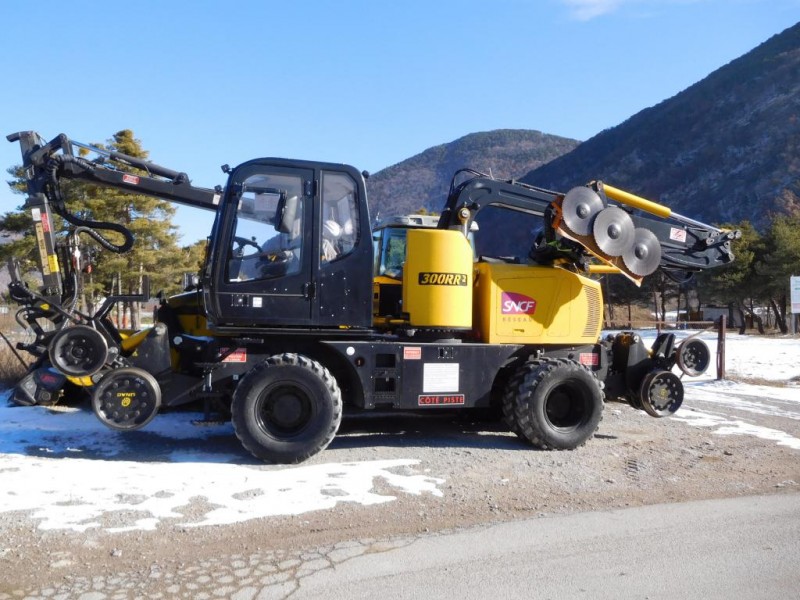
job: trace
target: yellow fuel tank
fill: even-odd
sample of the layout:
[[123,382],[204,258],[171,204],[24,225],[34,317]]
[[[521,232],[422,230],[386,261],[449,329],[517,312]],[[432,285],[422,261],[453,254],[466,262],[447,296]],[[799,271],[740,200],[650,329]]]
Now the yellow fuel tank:
[[479,262],[476,266],[475,299],[475,314],[476,332],[481,340],[488,343],[547,344],[584,345],[597,342],[602,326],[602,296],[600,283],[565,269],[545,266],[498,264]]
[[472,329],[473,273],[473,251],[467,239],[460,231],[436,229],[409,229],[407,235],[406,261],[403,271],[403,311],[409,315],[410,325],[423,328]]

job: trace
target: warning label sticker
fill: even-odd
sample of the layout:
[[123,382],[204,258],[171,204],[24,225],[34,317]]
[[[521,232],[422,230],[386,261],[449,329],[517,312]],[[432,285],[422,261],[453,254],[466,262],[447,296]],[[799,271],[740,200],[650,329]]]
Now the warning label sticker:
[[403,352],[403,358],[406,360],[421,360],[422,356],[422,351],[421,347],[404,347]]
[[462,394],[457,394],[453,395],[418,395],[418,405],[421,406],[444,405],[464,405],[465,401],[465,396]]
[[423,370],[423,392],[426,394],[437,394],[449,392],[457,392],[459,389],[459,363],[424,363]]
[[685,229],[675,228],[674,227],[670,229],[670,239],[674,241],[685,243],[687,236]]
[[[247,353],[246,348],[238,348],[232,352],[225,357],[222,361],[224,363],[243,363],[247,362]],[[228,351],[228,348],[221,348],[221,351],[223,354]]]

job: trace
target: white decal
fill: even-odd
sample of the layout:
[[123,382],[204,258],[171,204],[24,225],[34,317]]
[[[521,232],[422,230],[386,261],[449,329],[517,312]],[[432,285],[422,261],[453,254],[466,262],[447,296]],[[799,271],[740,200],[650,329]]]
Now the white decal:
[[436,393],[455,392],[459,391],[459,363],[424,363],[423,376],[423,393],[428,394]]
[[676,228],[670,228],[670,239],[674,241],[683,242],[681,243],[686,243],[686,232],[684,229]]

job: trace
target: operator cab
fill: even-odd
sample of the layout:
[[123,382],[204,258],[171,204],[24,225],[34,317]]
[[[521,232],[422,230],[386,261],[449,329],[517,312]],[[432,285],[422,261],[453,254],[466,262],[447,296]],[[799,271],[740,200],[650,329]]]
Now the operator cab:
[[216,326],[243,328],[267,326],[333,328],[370,326],[371,293],[369,275],[372,262],[372,248],[369,232],[363,230],[369,224],[364,179],[354,168],[345,165],[278,159],[260,159],[245,163],[232,171],[214,228],[205,277],[210,280],[205,299],[209,315]]

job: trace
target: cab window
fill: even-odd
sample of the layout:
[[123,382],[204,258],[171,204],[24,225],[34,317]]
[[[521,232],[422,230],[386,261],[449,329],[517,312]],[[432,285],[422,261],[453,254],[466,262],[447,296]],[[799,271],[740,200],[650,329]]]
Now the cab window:
[[300,177],[270,173],[252,175],[243,182],[242,193],[238,204],[235,228],[230,250],[228,265],[228,282],[273,278],[300,273],[302,257],[303,207],[302,181]]
[[322,203],[320,237],[320,257],[323,264],[340,258],[352,252],[358,240],[359,232],[359,224],[355,182],[348,174],[324,172],[322,176]]
[[407,228],[391,227],[387,227],[382,230],[381,237],[376,239],[379,245],[376,249],[375,254],[376,260],[374,276],[381,275],[396,279],[402,279],[402,272],[406,257],[406,240]]

